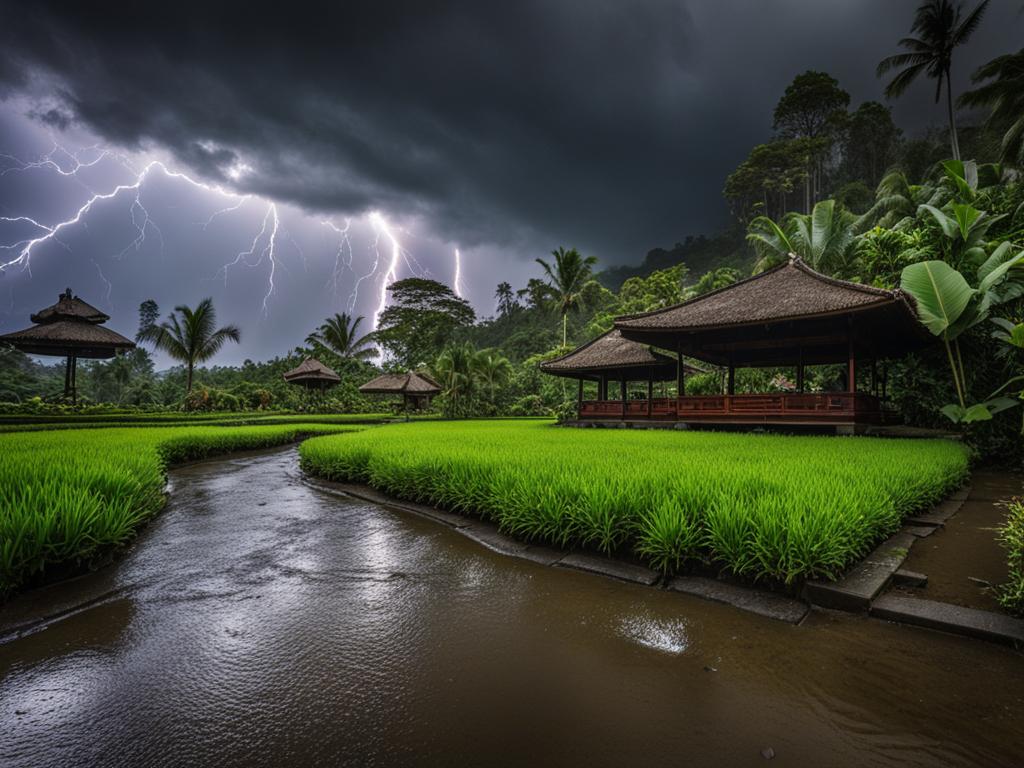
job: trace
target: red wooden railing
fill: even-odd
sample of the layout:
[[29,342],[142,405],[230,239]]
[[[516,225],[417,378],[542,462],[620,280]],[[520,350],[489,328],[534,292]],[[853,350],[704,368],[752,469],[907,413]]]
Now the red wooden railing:
[[712,420],[742,422],[747,419],[757,422],[776,420],[784,421],[840,421],[873,423],[882,420],[882,407],[879,399],[872,394],[859,393],[782,393],[686,396],[679,398],[653,398],[648,405],[647,399],[619,400],[588,400],[581,403],[579,413],[580,419],[595,418],[653,419],[686,421]]

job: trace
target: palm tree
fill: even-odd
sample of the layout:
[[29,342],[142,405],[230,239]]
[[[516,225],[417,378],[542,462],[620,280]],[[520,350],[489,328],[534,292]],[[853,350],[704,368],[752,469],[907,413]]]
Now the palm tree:
[[487,392],[489,405],[494,406],[496,389],[508,380],[513,371],[510,361],[494,349],[484,349],[477,352],[472,358],[471,367],[473,375],[479,382],[482,388]]
[[880,77],[891,70],[901,69],[885,88],[886,98],[899,97],[922,72],[936,81],[936,104],[940,99],[944,82],[946,87],[948,117],[953,158],[959,160],[960,156],[953,105],[950,76],[953,51],[956,47],[965,43],[978,26],[990,0],[984,0],[965,17],[962,4],[951,0],[926,0],[917,8],[911,31],[919,36],[902,38],[898,44],[909,51],[884,58],[878,65],[876,74]]
[[760,272],[784,262],[790,253],[798,255],[814,269],[831,275],[848,276],[855,270],[856,238],[853,227],[855,217],[832,200],[826,200],[816,203],[810,214],[788,213],[780,224],[765,216],[756,217],[748,227],[747,240],[760,257],[754,272]]
[[592,274],[592,268],[597,262],[596,256],[583,257],[575,248],[567,250],[560,247],[553,251],[554,265],[550,264],[543,259],[537,258],[536,262],[541,265],[551,287],[555,293],[559,311],[562,316],[563,334],[563,346],[567,345],[567,318],[569,313],[578,309],[580,305],[582,288]]
[[217,353],[226,341],[240,342],[240,331],[234,324],[215,329],[216,315],[211,298],[205,298],[193,309],[183,305],[175,307],[175,311],[163,323],[153,324],[140,330],[139,340],[152,342],[155,349],[164,351],[172,358],[185,364],[187,368],[187,394],[192,392],[194,366],[211,358]]
[[360,324],[364,321],[364,316],[351,317],[345,312],[326,319],[319,329],[310,334],[306,339],[307,344],[323,346],[343,359],[365,360],[379,354],[377,349],[370,345],[370,334],[359,337],[358,332]]
[[475,351],[472,344],[465,342],[461,344],[451,344],[442,351],[435,362],[432,370],[446,397],[446,414],[450,417],[463,415],[468,407],[468,402],[472,395],[474,382],[473,369]]
[[1002,144],[1002,161],[1024,168],[1024,48],[1016,53],[1000,56],[979,68],[972,76],[972,81],[976,84],[984,83],[977,88],[964,94],[959,100],[959,104],[969,107],[987,106],[991,108],[988,124],[1005,128]]

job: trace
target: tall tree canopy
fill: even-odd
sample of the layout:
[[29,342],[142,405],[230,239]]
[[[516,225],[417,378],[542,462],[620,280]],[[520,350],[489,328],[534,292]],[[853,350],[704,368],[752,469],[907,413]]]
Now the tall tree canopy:
[[458,296],[447,286],[434,280],[413,277],[397,281],[388,287],[393,302],[380,314],[378,327],[373,336],[396,364],[405,368],[414,368],[435,360],[457,330],[472,325],[475,321],[475,314],[470,304]]
[[839,82],[828,73],[810,70],[795,77],[778,102],[774,114],[774,128],[782,138],[816,138],[835,133],[842,125],[850,98],[849,93],[839,87]]

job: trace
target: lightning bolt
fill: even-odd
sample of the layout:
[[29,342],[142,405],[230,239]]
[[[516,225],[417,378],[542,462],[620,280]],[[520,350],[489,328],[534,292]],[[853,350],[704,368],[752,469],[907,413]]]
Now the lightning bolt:
[[[160,240],[162,257],[164,248],[163,234],[141,199],[143,184],[154,170],[158,170],[169,178],[182,181],[196,188],[221,195],[238,201],[212,213],[203,226],[204,231],[218,216],[239,210],[252,196],[233,193],[219,186],[201,182],[182,172],[169,169],[162,161],[152,160],[136,172],[127,160],[103,148],[94,159],[86,161],[60,146],[56,147],[37,161],[25,161],[7,153],[0,156],[15,163],[0,174],[38,169],[50,170],[64,177],[74,177],[80,170],[94,166],[106,157],[118,157],[118,163],[135,174],[133,182],[120,184],[106,192],[95,192],[68,218],[50,226],[28,216],[0,217],[0,221],[12,223],[24,222],[36,227],[41,233],[6,245],[0,245],[0,250],[16,251],[16,256],[0,262],[0,274],[19,266],[31,275],[31,263],[33,252],[46,243],[53,241],[67,247],[59,238],[61,232],[83,222],[84,218],[97,204],[114,199],[125,193],[133,193],[129,212],[136,235],[115,258],[122,258],[130,251],[138,251],[145,242],[149,231],[155,233]],[[265,315],[275,288],[274,281],[278,264],[276,252],[281,223],[275,202],[268,202],[262,225],[249,250],[241,252],[234,260],[221,268],[226,284],[228,268],[241,262],[254,267],[268,260],[270,267],[262,307]],[[107,289],[108,303],[113,287],[95,259],[91,259]],[[73,164],[69,170],[53,159],[58,152],[71,159]],[[266,241],[255,263],[249,263],[246,256],[253,257],[260,242],[265,237]]]
[[461,256],[459,248],[455,248],[454,253],[454,268],[453,289],[455,293],[459,298],[463,298],[463,294],[461,278]]
[[[159,234],[159,229],[151,220],[148,212],[141,202],[140,191],[143,184],[153,170],[157,169],[170,178],[182,180],[195,187],[234,198],[238,196],[219,187],[200,182],[180,172],[169,170],[160,160],[153,160],[146,164],[131,183],[120,184],[107,192],[95,193],[69,218],[49,226],[25,216],[11,217],[0,217],[0,221],[28,221],[42,229],[43,233],[35,237],[4,247],[10,250],[20,249],[15,257],[0,263],[0,274],[17,265],[31,273],[31,259],[33,251],[43,244],[52,241],[60,242],[59,233],[82,222],[84,217],[99,203],[116,198],[124,192],[135,192],[130,210],[133,223],[138,232],[136,238],[122,251],[121,256],[134,247],[137,251],[145,240],[146,229],[151,228]],[[51,159],[34,163],[24,163],[25,167],[51,167],[51,163],[61,175],[72,175],[77,171],[63,171]]]
[[[340,228],[332,220],[322,220],[322,224],[333,230],[338,236],[338,246],[335,254],[334,265],[329,285],[332,292],[337,296],[339,283],[343,272],[346,268],[352,271],[353,252],[349,234],[351,226],[351,219],[346,218],[344,227]],[[352,296],[350,292],[349,302],[352,302]]]
[[[51,150],[35,160],[28,161],[0,152],[0,176],[39,170],[75,180],[88,194],[84,201],[68,218],[50,223],[25,215],[0,216],[0,222],[33,227],[35,232],[21,233],[16,241],[0,245],[0,275],[17,267],[32,274],[32,259],[39,249],[52,242],[70,250],[61,236],[79,225],[87,226],[87,215],[105,202],[128,196],[130,200],[128,212],[136,234],[114,258],[121,259],[131,252],[138,252],[151,234],[160,240],[161,257],[164,251],[164,236],[143,201],[143,188],[148,178],[156,172],[199,189],[225,197],[231,203],[212,212],[201,226],[204,231],[220,217],[238,211],[255,196],[236,193],[215,184],[209,184],[166,166],[162,160],[144,158],[144,164],[114,150],[96,145],[72,152],[55,142]],[[355,279],[347,301],[348,311],[353,311],[359,300],[359,290],[366,280],[375,279],[380,288],[372,323],[375,329],[387,302],[387,288],[397,277],[401,263],[413,274],[430,275],[413,255],[403,248],[399,239],[402,230],[394,228],[380,212],[375,211],[367,214],[374,231],[372,267],[362,275],[356,273],[352,240],[352,219],[345,218],[343,228],[329,220],[321,221],[339,237],[329,287],[337,295],[347,269]],[[265,317],[275,292],[278,267],[287,268],[279,259],[278,247],[282,236],[290,240],[306,266],[306,255],[282,225],[277,205],[274,201],[256,197],[266,205],[259,229],[249,242],[248,248],[240,251],[216,272],[214,279],[222,277],[226,286],[231,268],[238,266],[255,268],[266,263],[269,267],[261,307]],[[130,174],[129,180],[101,190],[90,189],[77,174],[93,167],[108,158]],[[108,304],[114,288],[96,258],[89,257],[105,287]],[[460,252],[456,248],[454,289],[458,296],[463,296]],[[251,170],[247,165],[229,169],[229,177],[236,178]],[[381,251],[382,239],[390,246],[390,253]]]
[[390,241],[392,251],[389,265],[380,282],[380,289],[378,305],[373,316],[372,329],[377,330],[379,318],[386,306],[388,286],[397,279],[397,269],[402,257],[402,248],[385,218],[379,212],[373,211],[369,217],[377,235],[374,248],[377,255],[373,272],[377,272],[380,260],[380,254],[377,246],[382,235]]
[[[276,203],[270,202],[263,217],[261,227],[252,240],[248,249],[238,253],[233,260],[224,264],[218,271],[214,277],[223,275],[225,288],[228,283],[228,272],[232,266],[241,265],[251,268],[259,267],[265,260],[269,261],[270,267],[268,278],[268,285],[262,303],[262,311],[266,316],[269,300],[274,292],[274,278],[277,266],[276,251],[277,240],[280,224]],[[264,239],[265,243],[257,257],[257,250]],[[256,261],[250,261],[254,256]]]

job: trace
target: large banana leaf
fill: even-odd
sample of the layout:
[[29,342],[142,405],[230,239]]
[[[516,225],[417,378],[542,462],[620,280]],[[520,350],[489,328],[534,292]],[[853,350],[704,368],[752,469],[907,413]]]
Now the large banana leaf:
[[901,288],[915,299],[920,320],[934,335],[942,335],[957,321],[964,312],[976,292],[970,286],[961,274],[944,262],[933,260],[910,265],[903,270],[901,278]]

